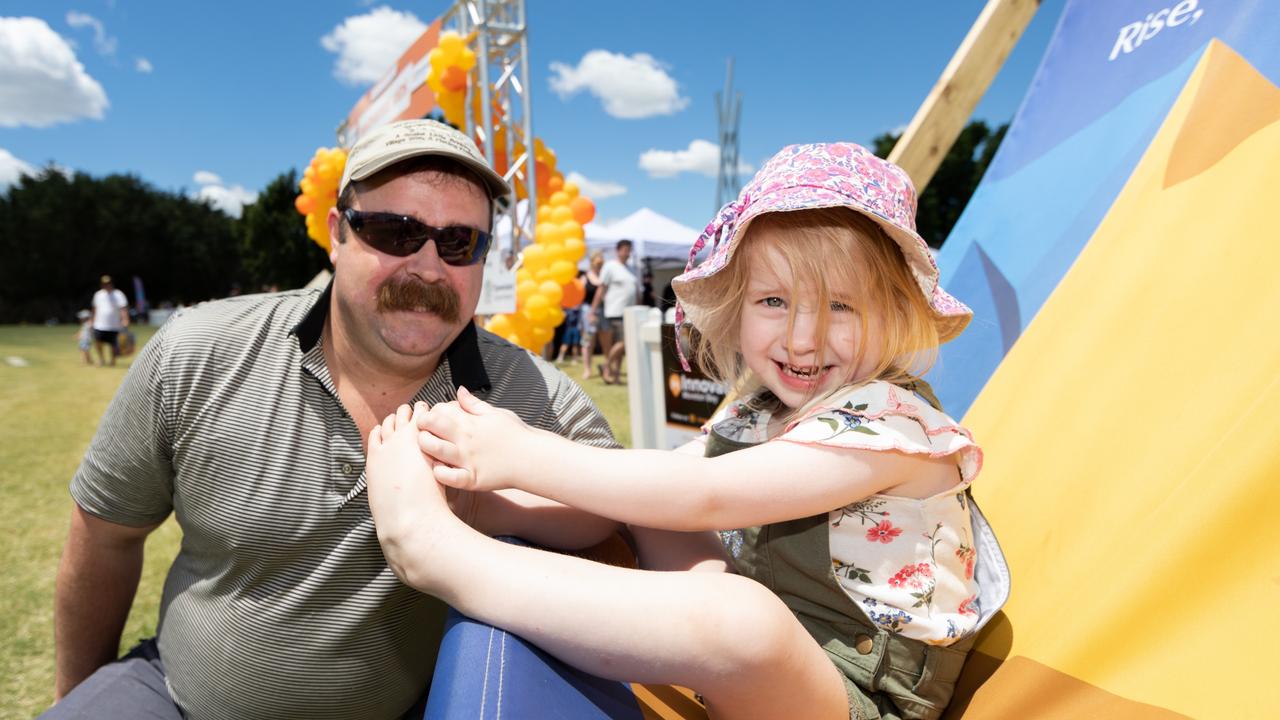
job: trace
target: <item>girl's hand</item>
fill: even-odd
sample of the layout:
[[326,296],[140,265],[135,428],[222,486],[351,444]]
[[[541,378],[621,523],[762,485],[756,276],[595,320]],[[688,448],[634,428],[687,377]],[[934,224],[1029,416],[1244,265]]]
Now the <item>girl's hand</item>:
[[519,463],[523,462],[522,441],[533,433],[515,414],[507,410],[491,406],[461,387],[458,391],[458,401],[436,405],[427,412],[418,415],[419,445],[423,452],[437,461],[433,469],[436,480],[447,487],[470,491],[488,491],[514,487]]

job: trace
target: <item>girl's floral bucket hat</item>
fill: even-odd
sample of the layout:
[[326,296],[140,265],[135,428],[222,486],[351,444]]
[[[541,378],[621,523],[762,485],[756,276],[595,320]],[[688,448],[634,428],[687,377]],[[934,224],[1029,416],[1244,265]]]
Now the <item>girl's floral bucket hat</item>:
[[[959,335],[973,315],[970,309],[939,286],[939,271],[927,245],[915,230],[916,194],[910,179],[901,168],[879,158],[861,146],[850,143],[788,145],[770,159],[743,190],[737,200],[726,204],[693,244],[685,271],[671,282],[678,298],[676,325],[684,324],[687,313],[689,322],[698,326],[707,303],[705,279],[726,268],[752,219],[761,214],[844,206],[862,214],[878,224],[900,247],[912,273],[931,308],[942,343]],[[704,261],[695,267],[695,258],[710,243],[711,251]]]

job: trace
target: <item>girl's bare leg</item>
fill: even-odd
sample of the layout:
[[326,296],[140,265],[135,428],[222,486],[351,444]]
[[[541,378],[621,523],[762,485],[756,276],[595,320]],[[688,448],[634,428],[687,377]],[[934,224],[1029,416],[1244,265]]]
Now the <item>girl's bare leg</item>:
[[774,595],[753,581],[725,573],[629,570],[499,542],[479,534],[453,516],[417,445],[417,431],[406,406],[371,434],[368,465],[370,505],[388,563],[407,584],[443,599],[467,615],[517,634],[571,665],[606,678],[632,682],[685,685],[703,694],[714,716],[728,718],[845,718],[848,712],[842,679],[825,654]]

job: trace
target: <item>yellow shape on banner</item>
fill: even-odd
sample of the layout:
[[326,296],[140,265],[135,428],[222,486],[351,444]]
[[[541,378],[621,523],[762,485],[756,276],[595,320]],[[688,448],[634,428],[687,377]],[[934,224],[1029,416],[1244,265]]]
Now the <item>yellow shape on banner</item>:
[[[1280,91],[1222,43],[1213,41],[1150,146],[1087,246],[989,382],[964,420],[986,451],[987,463],[974,491],[999,534],[1012,568],[1015,588],[1002,620],[985,635],[970,666],[992,668],[991,658],[1009,658],[971,699],[964,717],[1170,717],[1170,712],[1208,718],[1266,717],[1280,708],[1280,690],[1272,666],[1280,632],[1280,421],[1280,281],[1275,209],[1280,187]],[[1086,694],[1114,703],[1079,716]],[[1063,694],[1072,682],[1087,691]]]

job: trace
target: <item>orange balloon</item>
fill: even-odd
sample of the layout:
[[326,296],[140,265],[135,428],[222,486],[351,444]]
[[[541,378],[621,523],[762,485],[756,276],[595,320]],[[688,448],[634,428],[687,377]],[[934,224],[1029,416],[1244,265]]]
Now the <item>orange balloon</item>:
[[579,223],[583,225],[587,224],[594,218],[595,212],[595,208],[594,204],[589,198],[580,195],[570,200],[570,208],[573,214],[573,218]]
[[536,181],[535,185],[539,197],[544,198],[549,195],[550,168],[541,160],[535,161],[535,175]]
[[583,278],[578,278],[562,286],[562,292],[561,307],[565,309],[571,309],[583,303],[585,296],[585,284]]
[[562,178],[558,176],[549,178],[548,187],[551,192],[554,193],[561,190],[564,186],[564,182]]
[[314,198],[305,194],[301,194],[295,198],[295,208],[301,215],[306,215],[312,212],[315,203]]

